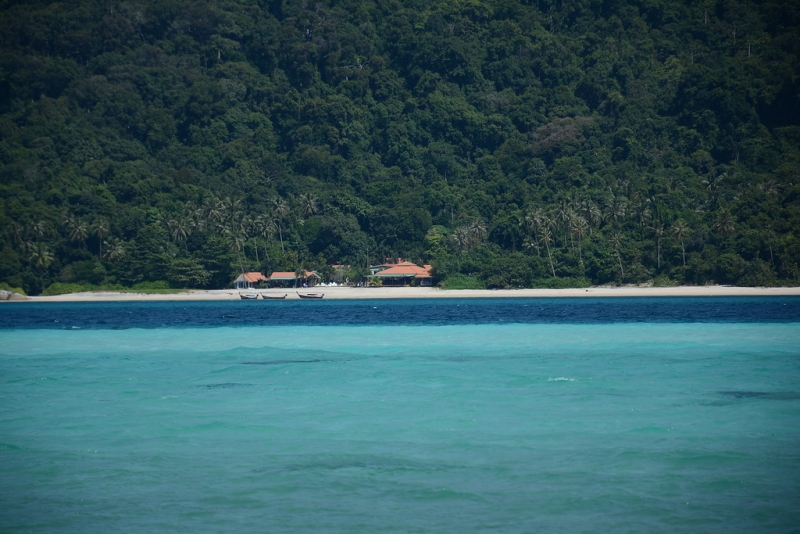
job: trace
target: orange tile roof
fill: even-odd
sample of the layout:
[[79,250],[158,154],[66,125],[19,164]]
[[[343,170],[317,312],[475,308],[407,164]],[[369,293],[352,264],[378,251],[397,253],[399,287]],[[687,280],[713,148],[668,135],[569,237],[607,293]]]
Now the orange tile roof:
[[261,281],[266,281],[268,280],[262,273],[258,272],[247,272],[249,273],[244,273],[237,278],[237,280],[244,278],[244,280],[253,283]]
[[[276,272],[278,271],[272,273],[269,279],[272,280],[292,280],[297,277],[295,272]],[[303,278],[314,277],[320,277],[317,273],[313,271],[303,271]]]
[[410,277],[427,278],[432,277],[430,271],[433,267],[431,265],[419,266],[410,262],[402,262],[375,274],[375,276],[384,277]]

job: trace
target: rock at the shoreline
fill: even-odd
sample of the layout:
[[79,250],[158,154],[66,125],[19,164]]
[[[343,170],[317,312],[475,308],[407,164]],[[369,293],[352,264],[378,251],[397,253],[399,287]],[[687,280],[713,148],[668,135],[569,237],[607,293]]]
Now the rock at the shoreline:
[[0,301],[17,300],[28,300],[28,297],[24,295],[18,293],[5,290],[0,290]]

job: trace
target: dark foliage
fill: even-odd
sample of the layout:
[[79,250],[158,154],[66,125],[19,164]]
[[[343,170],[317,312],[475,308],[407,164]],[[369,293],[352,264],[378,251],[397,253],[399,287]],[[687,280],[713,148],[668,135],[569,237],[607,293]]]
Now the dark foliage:
[[0,280],[35,294],[54,283],[128,286],[164,280],[174,287],[225,287],[241,269],[332,272],[329,264],[350,264],[356,276],[369,264],[400,257],[433,264],[440,281],[452,276],[451,287],[558,287],[591,283],[792,284],[800,283],[800,106],[798,95],[800,3],[747,1],[520,2],[515,0],[415,1],[182,1],[86,2],[4,2],[0,17]]

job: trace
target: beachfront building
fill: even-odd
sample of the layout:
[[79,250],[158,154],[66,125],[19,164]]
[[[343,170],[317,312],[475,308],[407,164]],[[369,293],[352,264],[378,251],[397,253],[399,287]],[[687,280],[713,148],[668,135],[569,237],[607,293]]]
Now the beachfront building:
[[302,271],[298,273],[292,272],[276,272],[271,273],[269,280],[269,287],[311,287],[315,286],[321,281],[321,277],[314,271]]
[[432,286],[433,278],[431,272],[432,266],[428,265],[420,266],[410,262],[402,261],[396,264],[384,264],[371,267],[371,277],[379,279],[384,286],[403,286],[414,285],[426,287]]
[[234,287],[237,289],[252,289],[261,284],[268,282],[268,279],[264,275],[259,272],[248,272],[240,275],[234,282]]

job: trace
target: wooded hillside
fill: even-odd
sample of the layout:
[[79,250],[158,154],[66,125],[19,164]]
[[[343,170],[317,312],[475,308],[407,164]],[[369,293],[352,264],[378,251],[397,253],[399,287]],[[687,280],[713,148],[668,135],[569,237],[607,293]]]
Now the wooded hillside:
[[558,0],[141,1],[71,0],[61,2],[0,0],[0,281],[33,294],[91,285],[117,287],[162,282],[172,287],[226,288],[239,272],[312,269],[330,277],[333,264],[349,265],[352,279],[365,274],[367,265],[398,257],[433,264],[436,280],[448,287],[555,287],[612,283],[776,285],[800,283],[800,3],[788,1]]

